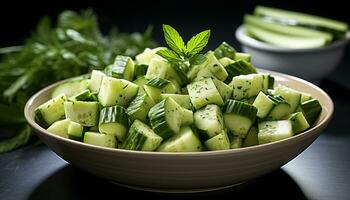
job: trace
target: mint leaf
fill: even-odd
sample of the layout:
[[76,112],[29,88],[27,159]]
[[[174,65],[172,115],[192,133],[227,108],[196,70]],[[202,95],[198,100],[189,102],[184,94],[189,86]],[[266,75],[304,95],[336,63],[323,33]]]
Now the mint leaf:
[[191,65],[199,65],[205,62],[207,59],[203,54],[196,54],[198,55],[194,55],[190,60]]
[[180,54],[184,52],[186,48],[184,42],[182,38],[179,34],[174,28],[169,25],[167,25],[163,24],[163,29],[164,35],[166,42],[172,50],[173,50],[177,53]]
[[188,56],[192,56],[198,53],[207,45],[210,35],[210,30],[205,30],[207,31],[203,31],[194,36],[187,42],[186,49],[186,53]]
[[162,57],[170,62],[171,62],[175,63],[180,62],[182,61],[181,57],[177,56],[179,55],[177,54],[173,51],[169,49],[160,49],[162,50],[158,50],[156,53]]

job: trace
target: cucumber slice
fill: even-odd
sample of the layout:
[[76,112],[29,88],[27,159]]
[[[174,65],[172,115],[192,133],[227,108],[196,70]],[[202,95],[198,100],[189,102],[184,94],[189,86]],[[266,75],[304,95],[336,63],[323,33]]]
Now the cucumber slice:
[[216,48],[214,52],[214,54],[218,60],[219,59],[226,57],[232,59],[236,58],[235,57],[236,50],[231,46],[227,43],[226,42],[222,42],[219,47]]
[[251,62],[251,55],[247,53],[243,53],[237,52],[235,56],[235,59],[233,59],[237,61],[238,60],[243,60],[247,62]]
[[104,70],[107,75],[116,78],[122,78],[127,80],[132,81],[134,76],[134,65],[135,65],[133,61],[130,57],[118,55],[119,56],[116,56],[114,63],[106,67],[105,70]]
[[321,105],[317,99],[313,99],[306,101],[302,103],[301,102],[300,108],[309,124],[312,125],[316,122],[320,115],[322,110],[322,106]]
[[185,109],[183,107],[182,112],[182,126],[185,126],[193,124],[194,119],[193,116],[193,112],[191,110]]
[[97,97],[93,94],[88,90],[89,89],[85,90],[71,97],[69,100],[74,101],[98,101]]
[[152,59],[164,59],[156,53],[157,51],[163,49],[167,49],[163,47],[159,47],[157,48],[152,49],[146,48],[142,53],[137,55],[135,58],[137,64],[140,64],[149,65]]
[[346,23],[334,20],[316,16],[302,13],[298,12],[289,11],[280,9],[261,6],[257,6],[255,9],[254,14],[260,16],[265,16],[276,20],[282,22],[289,24],[298,25],[309,27],[315,29],[319,29],[327,31],[338,34],[344,35],[348,29],[348,25]]
[[96,70],[92,70],[90,81],[89,88],[92,92],[99,92],[101,85],[103,77],[107,76],[101,71]]
[[214,77],[222,81],[223,81],[226,79],[228,75],[225,69],[217,59],[212,51],[208,51],[206,54],[207,60],[208,60],[205,67],[198,72],[197,76],[197,80],[198,80],[204,77]]
[[249,98],[258,95],[259,92],[264,90],[264,75],[262,74],[249,74],[247,75],[241,75],[233,77],[232,80],[229,85],[234,88],[233,89],[233,99],[238,100],[240,100],[244,98]]
[[224,103],[232,96],[233,91],[232,87],[228,86],[228,85],[221,81],[216,79],[217,78],[213,78],[213,81],[220,94],[222,98]]
[[187,85],[187,88],[192,104],[195,108],[195,109],[199,109],[204,106],[208,104],[212,104],[223,105],[224,103],[222,98],[212,79],[210,78],[204,78],[204,79],[197,81],[191,83]]
[[218,59],[218,60],[226,69],[226,66],[235,62],[235,61],[229,58],[225,57]]
[[275,102],[262,92],[259,92],[259,93],[254,102],[252,105],[256,107],[258,111],[257,112],[257,117],[262,118],[266,117],[274,107],[276,104]]
[[117,142],[114,136],[110,135],[108,135],[96,132],[85,132],[84,135],[83,142],[85,143],[94,145],[99,146],[113,148],[117,147],[116,146]]
[[291,114],[288,119],[291,121],[293,132],[295,134],[297,134],[309,128],[310,126],[304,116],[302,112],[297,112],[292,114]]
[[161,100],[161,96],[159,96],[163,93],[180,93],[180,87],[172,82],[168,80],[160,78],[152,78],[154,79],[150,79],[144,86],[144,89],[147,95],[148,94],[154,102],[158,102]]
[[258,27],[269,31],[287,35],[302,37],[318,37],[323,38],[328,42],[332,41],[333,37],[333,35],[329,33],[324,32],[308,28],[301,27],[295,26],[284,25],[265,20],[262,18],[255,16],[249,15],[245,15],[244,20],[244,22],[253,26],[257,26]]
[[204,138],[210,139],[211,138],[221,133],[224,127],[224,123],[223,116],[221,110],[219,106],[212,104],[208,104],[210,105],[207,105],[203,108],[199,110],[194,113],[194,122],[196,127],[201,130],[206,134]]
[[307,93],[301,92],[301,96],[300,103],[303,103],[304,102],[312,99],[312,96],[311,95]]
[[134,68],[135,72],[134,70],[134,75],[136,78],[145,76],[147,72],[148,68],[148,65],[143,64],[134,65],[136,66]]
[[231,63],[229,65],[225,65],[225,68],[228,74],[228,76],[225,81],[225,83],[229,83],[231,82],[233,77],[241,75],[253,74],[257,73],[256,68],[250,63],[244,60],[238,60]]
[[290,106],[290,110],[289,114],[295,112],[298,107],[300,104],[301,94],[300,92],[283,85],[278,85],[275,89],[275,90],[274,94],[277,95],[282,96]]
[[57,86],[54,90],[51,97],[54,98],[63,94],[65,94],[66,97],[69,98],[89,88],[89,80],[85,79],[81,80],[74,80],[63,83]]
[[119,106],[114,106],[110,107],[106,107],[102,109],[101,109],[100,113],[99,124],[99,132],[102,133],[109,135],[113,135],[113,136],[117,137],[118,141],[123,141],[127,131],[129,125],[127,116],[126,111],[123,107]]
[[161,98],[162,100],[168,98],[166,97],[170,97],[174,100],[182,107],[186,109],[192,110],[193,108],[189,95],[181,94],[161,94]]
[[168,98],[164,100],[163,100],[151,108],[148,114],[150,121],[151,126],[155,133],[162,137],[164,139],[166,139],[170,137],[176,133],[178,133],[182,124],[182,115],[183,117],[182,107],[175,102],[172,98]]
[[64,102],[64,110],[66,117],[67,118],[84,126],[90,127],[94,126],[98,124],[99,110],[99,103],[97,102],[93,102],[73,101],[68,101]]
[[46,128],[56,121],[61,119],[64,118],[65,114],[64,107],[64,102],[66,101],[66,97],[64,93],[60,95],[55,97],[43,104],[36,108],[34,112],[34,118],[36,123],[37,123],[44,128]]
[[270,89],[273,89],[274,88],[274,84],[275,80],[273,76],[272,76],[268,73],[262,73],[263,75],[263,91],[264,93],[268,93],[269,88]]
[[144,86],[149,80],[144,77],[145,76],[140,76],[135,80],[134,79],[133,83],[139,86],[138,93],[139,94],[143,94],[145,93],[143,85]]
[[126,149],[133,150],[150,151],[154,151],[161,143],[163,139],[161,137],[154,133],[152,129],[145,124],[138,120],[135,120],[132,125],[131,125],[127,136],[123,144],[123,148]]
[[137,94],[138,90],[139,87],[135,84],[129,81],[122,79],[118,79],[111,77],[104,77],[102,81],[100,91],[98,95],[99,102],[100,102],[102,106],[112,106],[117,105],[125,107],[129,105],[129,104]]
[[245,147],[254,146],[259,144],[258,137],[258,128],[257,128],[254,126],[252,126],[243,142],[243,147]]
[[328,41],[324,38],[320,37],[301,37],[288,35],[284,35],[277,33],[268,31],[264,29],[254,26],[247,24],[244,25],[244,26],[246,33],[250,36],[262,41],[279,47],[295,49],[314,48],[322,47],[326,45]]
[[241,148],[243,143],[243,142],[242,138],[235,136],[232,138],[232,140],[230,144],[230,148],[233,149]]
[[252,125],[255,121],[257,112],[257,109],[253,106],[239,101],[233,100],[228,100],[223,109],[224,117],[224,121],[227,128],[236,136],[238,136],[242,138],[245,138],[248,132]]
[[195,152],[200,151],[202,150],[202,146],[201,142],[190,127],[186,126],[182,127],[179,133],[173,136],[166,140],[161,144],[157,150],[157,151],[164,152]]
[[292,137],[293,135],[292,125],[290,121],[288,120],[281,120],[279,121],[267,121],[259,123],[258,126],[259,130],[258,137],[259,144],[263,144],[273,142],[287,138]]
[[270,96],[269,94],[269,98],[273,101],[274,101],[275,105],[268,115],[265,119],[266,120],[278,120],[282,119],[289,114],[290,114],[290,105],[280,96]]
[[160,78],[164,79],[168,78],[167,76],[168,72],[171,67],[170,63],[169,63],[163,59],[152,59],[149,65],[147,72],[145,76],[145,78],[150,79],[156,78]]
[[270,95],[266,95],[262,92],[260,92],[255,100],[253,104],[258,110],[257,115],[260,118],[266,118],[270,120],[278,120],[289,114],[290,110],[290,106],[289,105],[282,97],[278,96],[275,97]]
[[78,123],[71,121],[70,122],[67,129],[67,135],[69,139],[77,140],[78,141],[82,141],[83,139],[83,126]]
[[69,119],[63,119],[65,120],[61,120],[54,122],[49,128],[48,126],[47,131],[53,134],[58,135],[65,138],[68,138],[68,128],[71,122],[71,120]]
[[150,111],[151,107],[153,107],[155,103],[154,102],[147,94],[139,94],[130,104],[126,111],[129,116],[130,120],[133,121],[137,119],[145,123],[148,122],[147,116],[149,111]]
[[229,139],[225,130],[222,130],[221,133],[215,136],[204,142],[205,145],[208,150],[212,151],[221,150],[225,150],[230,149],[230,143]]

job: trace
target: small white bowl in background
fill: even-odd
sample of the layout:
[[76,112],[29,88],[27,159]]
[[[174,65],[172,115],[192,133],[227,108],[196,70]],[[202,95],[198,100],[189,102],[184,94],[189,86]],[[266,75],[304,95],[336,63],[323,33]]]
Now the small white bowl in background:
[[235,33],[237,40],[241,43],[243,52],[251,54],[252,58],[252,64],[259,68],[271,70],[286,73],[292,75],[317,83],[323,78],[330,74],[339,64],[344,54],[346,45],[350,39],[350,32],[347,33],[345,38],[324,47],[305,49],[292,49],[279,47],[262,42],[248,36],[244,32],[244,27],[240,26]]

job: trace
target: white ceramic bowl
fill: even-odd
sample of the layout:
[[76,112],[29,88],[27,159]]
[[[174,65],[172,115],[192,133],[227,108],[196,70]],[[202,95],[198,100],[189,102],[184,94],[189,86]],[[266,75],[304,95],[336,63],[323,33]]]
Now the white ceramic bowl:
[[241,43],[243,51],[252,55],[252,64],[259,68],[281,72],[292,75],[317,83],[323,78],[330,74],[337,66],[340,62],[344,54],[346,45],[350,39],[350,32],[346,33],[346,38],[343,39],[321,48],[299,49],[292,49],[273,46],[262,42],[245,35],[243,26],[240,26],[236,31],[236,38]]
[[58,155],[73,165],[81,169],[119,184],[130,187],[139,189],[166,192],[191,192],[206,191],[223,188],[244,182],[271,172],[281,167],[299,154],[309,146],[319,135],[327,125],[331,118],[333,111],[333,103],[329,96],[322,90],[316,86],[301,79],[279,73],[261,70],[264,72],[269,72],[276,78],[276,82],[287,85],[298,90],[309,93],[314,97],[318,99],[323,107],[320,117],[315,126],[304,132],[290,138],[268,144],[238,149],[215,151],[183,153],[147,152],[125,150],[95,146],[57,136],[50,133],[34,122],[34,110],[40,105],[50,99],[53,90],[60,82],[47,87],[35,94],[27,103],[25,107],[25,117],[28,122],[45,144],[50,148]]

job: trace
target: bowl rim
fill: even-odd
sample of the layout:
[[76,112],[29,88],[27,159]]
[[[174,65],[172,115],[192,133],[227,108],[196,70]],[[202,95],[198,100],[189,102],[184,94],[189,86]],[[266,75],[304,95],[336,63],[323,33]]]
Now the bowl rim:
[[314,84],[300,78],[289,75],[282,73],[272,71],[263,69],[259,69],[259,72],[272,73],[273,75],[282,77],[290,80],[297,81],[310,86],[321,94],[326,98],[326,101],[330,103],[330,107],[327,110],[327,114],[317,125],[312,127],[306,131],[302,132],[297,135],[277,141],[265,144],[235,149],[212,151],[190,152],[154,152],[129,150],[114,148],[103,147],[89,144],[62,137],[57,135],[51,134],[35,122],[34,119],[29,111],[30,107],[37,98],[39,96],[44,92],[53,88],[62,83],[77,78],[75,77],[71,78],[60,81],[52,84],[42,89],[33,95],[27,102],[24,109],[24,114],[27,121],[32,128],[35,129],[36,133],[40,135],[42,134],[49,137],[59,140],[55,142],[62,142],[67,143],[71,145],[75,145],[80,148],[88,148],[93,151],[103,151],[111,153],[121,153],[132,156],[133,155],[163,156],[187,157],[200,156],[219,156],[230,154],[247,152],[267,149],[273,146],[283,145],[286,142],[293,140],[300,140],[305,137],[308,137],[311,133],[318,134],[314,131],[317,129],[322,129],[326,127],[330,120],[333,114],[334,110],[334,104],[332,100],[328,94],[323,90]]
[[350,40],[350,31],[348,31],[343,39],[334,42],[330,44],[323,47],[313,48],[303,48],[297,49],[281,47],[276,46],[265,43],[250,37],[244,34],[244,25],[242,24],[236,29],[235,34],[236,39],[242,44],[242,45],[261,50],[274,52],[283,53],[311,53],[323,51],[326,51],[338,48],[345,46]]

